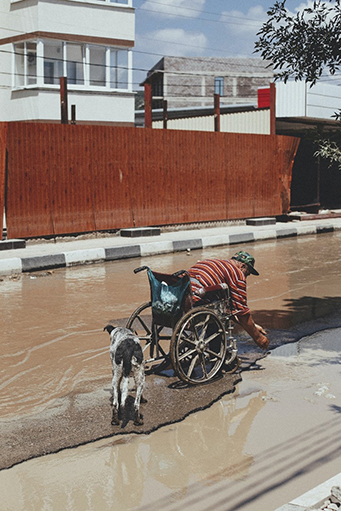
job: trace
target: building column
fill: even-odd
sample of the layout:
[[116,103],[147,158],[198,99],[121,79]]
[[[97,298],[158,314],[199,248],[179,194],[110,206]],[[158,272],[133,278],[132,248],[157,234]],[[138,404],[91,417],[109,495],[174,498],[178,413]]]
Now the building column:
[[43,86],[44,82],[44,44],[42,40],[38,40],[37,43],[37,54],[36,52],[37,58],[37,64],[36,68],[37,76],[37,84],[39,87]]
[[128,89],[131,93],[133,90],[133,54],[131,49],[129,49],[128,52]]

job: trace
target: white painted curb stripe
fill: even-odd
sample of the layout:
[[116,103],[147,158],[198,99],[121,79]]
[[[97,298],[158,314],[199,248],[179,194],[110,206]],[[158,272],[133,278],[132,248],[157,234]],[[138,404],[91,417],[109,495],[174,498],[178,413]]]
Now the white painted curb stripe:
[[95,248],[97,249],[78,250],[66,252],[64,254],[67,267],[68,266],[85,263],[87,262],[104,261],[105,259],[105,248]]
[[21,273],[22,271],[22,262],[20,258],[7,258],[9,259],[4,259],[0,260],[0,275],[5,275],[10,274]]

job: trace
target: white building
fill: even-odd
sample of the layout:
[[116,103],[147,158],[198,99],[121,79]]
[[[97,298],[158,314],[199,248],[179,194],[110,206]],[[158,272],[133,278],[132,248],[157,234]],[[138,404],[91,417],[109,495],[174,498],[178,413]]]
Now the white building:
[[281,134],[292,134],[292,132],[303,132],[319,125],[323,126],[327,129],[333,129],[338,124],[333,117],[338,110],[341,109],[341,86],[318,82],[312,87],[308,84],[304,82],[297,82],[293,81],[285,83],[280,82],[276,84],[276,130]]
[[68,85],[68,117],[71,118],[71,105],[75,105],[77,123],[109,124],[127,126],[134,126],[134,95],[132,85],[132,52],[135,36],[135,12],[132,6],[132,0],[0,0],[1,21],[0,25],[0,121],[60,122],[61,117],[60,96],[60,76],[66,76]]

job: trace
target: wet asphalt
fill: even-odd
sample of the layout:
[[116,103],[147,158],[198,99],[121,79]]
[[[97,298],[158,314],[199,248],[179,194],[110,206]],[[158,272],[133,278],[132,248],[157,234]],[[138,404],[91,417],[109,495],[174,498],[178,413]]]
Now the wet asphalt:
[[[260,219],[249,224],[245,222],[237,222],[219,226],[199,226],[189,229],[185,228],[171,231],[150,233],[136,230],[124,237],[119,233],[102,233],[45,240],[29,240],[25,243],[21,240],[3,240],[0,244],[0,276],[15,275],[20,273],[130,258],[182,251],[189,251],[202,248],[245,243],[246,251],[248,242],[269,240],[339,231],[341,227],[341,216],[328,214],[324,216],[320,214],[314,218],[297,220],[289,222],[277,222],[269,218]],[[341,473],[293,501],[275,511],[303,511],[315,506],[329,495],[331,487],[341,484]],[[223,387],[218,382],[216,390],[212,384],[206,402],[211,402],[227,392],[232,391],[239,376],[235,375]],[[31,451],[16,459],[8,459],[5,466],[10,466],[25,459],[50,452],[56,452],[65,446],[57,444],[47,450],[42,443],[40,449]],[[76,442],[78,445],[98,438],[97,432],[90,432],[88,437]],[[189,412],[185,408],[175,420],[179,420]],[[80,418],[84,413],[84,409],[87,405],[83,403],[80,407]],[[69,445],[76,445],[71,433]],[[69,424],[65,424],[66,431],[72,429]],[[12,432],[6,442],[11,443]],[[147,423],[143,432],[149,431]],[[97,421],[89,421],[95,425]],[[65,432],[59,438],[65,437]]]

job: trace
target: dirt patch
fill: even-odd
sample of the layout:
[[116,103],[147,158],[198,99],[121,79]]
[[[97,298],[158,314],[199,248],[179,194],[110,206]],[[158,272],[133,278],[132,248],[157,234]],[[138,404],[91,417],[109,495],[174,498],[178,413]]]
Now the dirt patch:
[[108,437],[132,433],[147,434],[163,426],[180,421],[193,412],[207,408],[226,394],[235,391],[235,386],[241,379],[241,371],[249,367],[265,355],[261,353],[243,354],[241,369],[233,374],[226,373],[208,384],[189,386],[181,383],[177,377],[162,375],[147,375],[144,396],[148,401],[140,406],[144,421],[143,426],[133,426],[133,397],[129,395],[127,403],[127,414],[120,426],[111,426],[110,384],[107,380],[92,382],[55,402],[53,406],[38,414],[24,417],[1,421],[2,433],[0,439],[1,458],[0,469],[5,469],[29,459],[57,452],[63,449],[74,447]]

